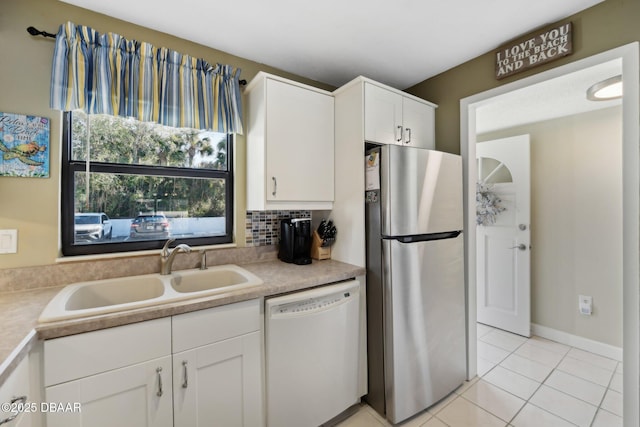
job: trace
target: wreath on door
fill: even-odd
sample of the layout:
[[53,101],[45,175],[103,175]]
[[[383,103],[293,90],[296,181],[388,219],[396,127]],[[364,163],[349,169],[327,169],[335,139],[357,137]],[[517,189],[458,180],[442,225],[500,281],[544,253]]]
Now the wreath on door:
[[482,226],[487,226],[495,224],[497,216],[507,209],[501,205],[502,200],[499,197],[493,190],[493,186],[482,182],[477,182],[476,187],[476,224]]

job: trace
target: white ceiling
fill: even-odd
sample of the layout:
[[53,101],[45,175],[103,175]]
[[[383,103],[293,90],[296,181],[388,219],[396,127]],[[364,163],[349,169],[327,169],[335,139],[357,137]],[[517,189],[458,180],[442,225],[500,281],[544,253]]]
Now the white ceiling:
[[151,28],[324,83],[339,87],[360,74],[397,88],[404,89],[494,49],[510,40],[599,3],[604,0],[327,0],[320,2],[304,2],[300,0],[249,0],[223,1],[201,0],[62,0],[69,3],[143,26]]
[[478,134],[571,115],[621,105],[621,99],[609,101],[591,101],[586,98],[586,90],[594,84],[614,76],[622,74],[622,61],[618,59],[568,74],[487,100],[476,108],[476,133]]

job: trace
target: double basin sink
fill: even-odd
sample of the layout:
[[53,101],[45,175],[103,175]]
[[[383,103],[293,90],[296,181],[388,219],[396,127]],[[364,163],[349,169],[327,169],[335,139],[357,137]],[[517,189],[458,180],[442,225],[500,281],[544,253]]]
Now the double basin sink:
[[189,270],[175,271],[168,275],[151,274],[93,281],[77,283],[65,287],[51,300],[42,313],[39,319],[41,323],[78,318],[133,309],[183,300],[206,297],[263,284],[261,279],[243,268],[232,264],[210,267],[205,270]]

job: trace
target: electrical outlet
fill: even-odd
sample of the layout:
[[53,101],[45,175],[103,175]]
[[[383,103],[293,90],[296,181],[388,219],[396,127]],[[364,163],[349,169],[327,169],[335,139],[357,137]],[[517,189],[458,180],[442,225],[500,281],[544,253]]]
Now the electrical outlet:
[[4,254],[17,253],[17,230],[0,230],[0,254]]
[[589,317],[592,313],[592,303],[593,301],[592,296],[589,296],[579,295],[579,310],[580,314],[585,315],[589,315]]

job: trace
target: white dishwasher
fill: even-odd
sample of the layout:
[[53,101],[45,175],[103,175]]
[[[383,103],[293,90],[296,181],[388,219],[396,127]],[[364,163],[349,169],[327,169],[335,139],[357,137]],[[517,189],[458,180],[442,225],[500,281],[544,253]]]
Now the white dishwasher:
[[360,400],[359,386],[360,302],[360,281],[354,280],[294,293],[265,300],[265,318],[267,427],[316,427],[332,418]]

